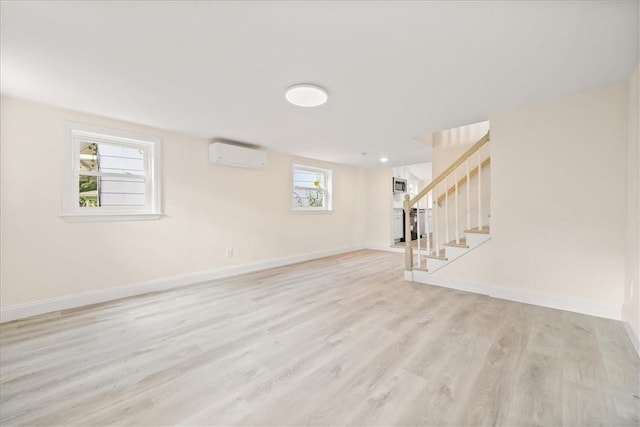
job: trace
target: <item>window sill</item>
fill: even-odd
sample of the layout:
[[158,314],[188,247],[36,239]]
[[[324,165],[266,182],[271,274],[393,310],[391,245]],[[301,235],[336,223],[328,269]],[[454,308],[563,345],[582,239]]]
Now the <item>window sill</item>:
[[309,214],[331,214],[334,212],[333,209],[320,209],[316,210],[312,209],[291,209],[290,212],[292,214],[300,214],[304,215]]
[[160,213],[97,213],[93,214],[75,213],[63,214],[61,216],[68,222],[101,222],[124,221],[158,220],[163,215]]

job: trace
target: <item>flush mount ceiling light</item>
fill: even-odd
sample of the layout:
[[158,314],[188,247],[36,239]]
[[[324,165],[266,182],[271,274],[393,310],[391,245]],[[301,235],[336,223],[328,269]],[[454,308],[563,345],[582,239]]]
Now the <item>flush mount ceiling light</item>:
[[326,90],[318,86],[310,84],[297,84],[290,87],[286,90],[285,97],[291,104],[302,107],[314,107],[319,106],[327,102],[328,94]]
[[378,160],[380,160],[380,162],[384,163],[388,162],[389,159],[386,157],[382,157]]

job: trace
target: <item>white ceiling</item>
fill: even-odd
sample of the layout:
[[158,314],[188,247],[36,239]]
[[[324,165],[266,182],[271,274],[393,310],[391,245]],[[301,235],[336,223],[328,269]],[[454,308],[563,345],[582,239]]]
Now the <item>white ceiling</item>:
[[[431,132],[485,120],[504,110],[626,80],[639,61],[638,0],[628,1],[501,1],[439,2],[363,1],[136,2],[1,2],[1,94],[150,125],[202,137],[231,139],[309,157],[362,166],[375,166],[381,154],[390,158],[389,166],[427,161],[430,149],[416,140]],[[317,108],[292,107],[284,99],[284,89],[295,83],[317,83],[330,91],[329,103]]]

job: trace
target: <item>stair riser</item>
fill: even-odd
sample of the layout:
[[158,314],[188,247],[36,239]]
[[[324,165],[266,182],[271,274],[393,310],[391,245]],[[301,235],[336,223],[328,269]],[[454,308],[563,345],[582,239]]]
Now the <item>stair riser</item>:
[[487,234],[469,233],[466,234],[467,240],[467,244],[469,247],[469,249],[476,247],[485,242],[491,238],[491,235]]
[[448,264],[451,260],[430,259],[427,260],[427,265],[428,273],[430,273],[434,272]]
[[[444,246],[446,260],[434,259],[427,259],[427,265],[428,275],[438,270],[458,258],[462,256],[476,247],[491,239],[491,234],[465,233],[467,248],[463,248],[452,246]],[[425,254],[422,250],[421,253]]]

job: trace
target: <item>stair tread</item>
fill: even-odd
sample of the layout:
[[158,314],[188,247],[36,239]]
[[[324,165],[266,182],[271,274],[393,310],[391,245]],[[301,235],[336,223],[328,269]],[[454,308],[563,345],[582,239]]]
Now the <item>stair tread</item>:
[[437,253],[434,251],[430,254],[425,256],[427,257],[425,258],[436,259],[446,261],[448,260],[445,255],[445,251],[444,249],[440,249],[439,253],[435,254]]
[[485,234],[489,234],[490,232],[490,227],[488,226],[484,226],[481,228],[474,228],[466,230],[463,231],[466,233]]
[[446,246],[456,247],[461,248],[469,248],[469,247],[466,242],[466,237],[460,237],[459,240],[459,244],[458,242],[457,244],[455,239],[450,241],[450,242],[443,244]]
[[[430,253],[425,255],[426,251],[426,247],[421,247],[419,256],[423,256],[427,259],[443,261],[443,262],[448,263],[451,259],[446,257],[446,247],[453,247],[463,249],[470,249],[468,242],[467,236],[460,236],[457,244],[455,239],[449,241],[449,242],[442,244],[440,251],[431,250]],[[468,230],[464,230],[464,233],[478,234],[482,234],[486,235],[490,234],[490,225],[486,225],[481,227],[472,228]],[[432,273],[432,269],[420,266],[421,267],[413,267],[414,270]],[[436,270],[440,267],[436,264],[433,268]],[[460,254],[455,252],[452,254],[456,259],[456,254]]]

